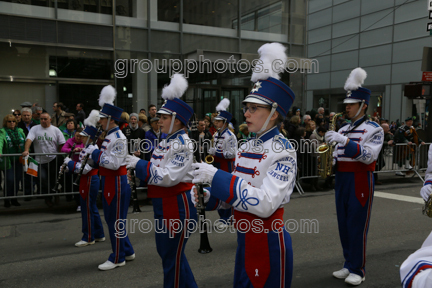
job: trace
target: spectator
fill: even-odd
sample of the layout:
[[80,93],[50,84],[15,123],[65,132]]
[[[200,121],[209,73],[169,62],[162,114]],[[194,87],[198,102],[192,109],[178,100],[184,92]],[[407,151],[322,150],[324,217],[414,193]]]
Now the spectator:
[[19,105],[23,108],[31,108],[32,107],[32,103],[30,102],[24,102]]
[[305,140],[306,139],[310,139],[310,137],[315,130],[316,129],[316,125],[315,121],[309,121],[306,126],[305,128],[306,132]]
[[25,135],[27,136],[30,130],[35,124],[32,119],[32,113],[31,109],[26,107],[27,108],[23,108],[21,114],[22,121],[18,123],[18,127],[22,129]]
[[301,126],[303,127],[307,127],[308,122],[311,120],[311,116],[307,114],[305,114],[302,119],[302,123]]
[[209,129],[210,134],[213,135],[217,132],[217,131],[216,127],[215,127],[213,122],[215,117],[219,114],[215,113],[212,113],[211,116],[211,121]]
[[286,131],[287,129],[289,139],[294,139],[295,137],[295,132],[297,129],[299,125],[300,117],[298,116],[292,116],[287,126]]
[[119,125],[119,129],[122,130],[129,125],[129,123],[128,125],[130,117],[129,114],[127,112],[123,111],[120,117]]
[[[140,152],[140,145],[141,141],[145,139],[145,133],[146,133],[143,129],[139,127],[138,122],[138,114],[134,113],[133,112],[130,116],[129,121],[129,125],[122,129],[123,134],[127,137],[129,150],[130,153],[134,152],[134,155],[141,158],[142,159],[144,159]],[[138,142],[133,140],[137,140],[140,139]],[[137,143],[135,147],[135,144],[133,143]]]
[[[308,154],[310,161],[311,159],[311,164],[308,168],[311,174],[309,175],[316,175],[318,165],[317,158],[320,154],[316,152],[318,147],[323,144],[324,144],[324,136],[327,131],[324,127],[319,127],[314,130],[313,131],[309,138],[311,142],[312,148],[311,150],[313,151],[309,156]],[[311,187],[312,191],[316,191],[320,189],[318,185],[318,177],[316,177],[312,179]]]
[[150,123],[151,129],[145,133],[145,138],[149,140],[145,142],[145,152],[146,150],[145,157],[144,155],[145,160],[150,161],[150,158],[153,153],[155,146],[168,136],[167,135],[167,134],[161,132],[158,124],[159,118],[157,117],[153,117],[150,121]]
[[[194,147],[194,156],[196,160],[197,161],[202,160],[203,162],[205,158],[208,154],[208,150],[210,149],[212,136],[206,129],[206,126],[203,118],[198,121],[197,129],[196,133],[189,133],[191,139],[196,143]],[[208,143],[206,144],[203,143]]]
[[141,113],[145,115],[146,115],[146,111],[143,107],[142,110],[141,108],[139,112],[141,115]]
[[284,137],[288,139],[288,132],[284,129],[284,125],[283,121],[281,122],[278,124],[277,124],[279,131]]
[[[74,137],[77,129],[77,124],[74,119],[68,119],[65,124],[65,126],[63,126],[60,128],[59,128],[62,133],[63,133],[65,140],[66,141]],[[60,129],[63,128],[65,129]]]
[[318,110],[318,114],[320,114],[324,116],[325,109],[323,107],[319,107]]
[[[21,155],[26,158],[29,154],[29,150],[32,143],[34,143],[34,147],[35,153],[45,153],[50,154],[59,152],[66,141],[65,140],[63,135],[59,129],[51,124],[51,116],[47,113],[42,113],[40,118],[41,124],[33,127],[28,134],[26,139],[24,152]],[[35,159],[39,164],[38,179],[41,184],[41,193],[49,193],[56,182],[56,174],[57,170],[56,159],[56,155],[43,155],[41,156],[36,156]],[[46,204],[50,207],[53,207],[52,198],[48,196],[45,200]]]
[[[253,136],[251,132],[249,132],[248,127],[246,123],[244,123],[239,126],[239,133],[237,134],[237,138],[239,141],[242,140],[247,140]],[[205,119],[204,120],[205,122]]]
[[138,124],[140,128],[141,128],[146,132],[150,130],[151,128],[149,124],[148,123],[148,119],[146,115],[141,113],[139,115],[139,119]]
[[84,110],[83,109],[83,103],[79,103],[76,105],[76,109],[77,113],[75,117],[76,124],[77,123],[83,123],[86,117],[86,114]]
[[157,116],[156,115],[157,110],[155,105],[154,104],[150,104],[148,107],[149,114],[147,118],[149,119],[146,119],[150,122],[151,119]]
[[35,106],[31,108],[32,112],[32,120],[35,125],[39,125],[40,123],[40,116],[42,112],[43,114],[43,108],[38,106]]
[[[5,177],[5,191],[8,197],[17,196],[20,182],[22,178],[22,165],[19,161],[19,156],[9,157],[4,157],[3,154],[14,154],[21,153],[24,149],[25,135],[22,129],[17,127],[17,121],[15,115],[9,114],[3,118],[3,127],[0,131],[0,169],[4,171]],[[4,207],[9,208],[11,204],[15,206],[20,206],[19,202],[15,198],[11,200],[7,199],[4,202]]]
[[[75,147],[71,159],[76,162],[79,161],[79,153],[84,149],[85,142],[84,144],[82,140],[82,136],[80,133],[84,130],[81,128],[77,128],[74,132],[73,137],[69,137],[66,141],[65,145],[61,148],[61,152],[69,154],[71,151],[71,149],[75,143]],[[74,192],[73,185],[73,173],[68,173],[64,175],[66,182],[65,188],[63,192]],[[72,198],[76,200],[77,207],[80,206],[79,194],[74,194],[74,196],[70,195],[66,195],[66,200],[71,202]],[[69,119],[67,123],[70,125],[70,121],[74,122],[74,119]],[[65,133],[63,133],[65,136],[66,139]]]
[[65,113],[67,112],[63,111],[64,107],[64,105],[60,102],[55,102],[53,105],[53,110],[55,113],[51,116],[53,126],[59,127],[66,123],[67,117],[66,119]]
[[[211,120],[211,116],[210,116],[206,115],[204,119],[205,127],[206,125],[206,130],[209,130],[210,128]],[[207,113],[209,114],[211,115],[211,113]]]
[[[380,124],[383,129],[384,133],[384,138],[383,145],[376,162],[376,166],[375,171],[380,171],[386,165],[384,157],[385,153],[385,150],[387,150],[390,148],[388,147],[393,145],[393,136],[389,131],[389,126],[387,123]],[[382,185],[382,182],[378,181],[378,173],[375,173],[374,176],[376,185]]]
[[19,110],[14,110],[13,115],[14,117],[15,115],[17,122],[17,126],[21,121],[21,111]]

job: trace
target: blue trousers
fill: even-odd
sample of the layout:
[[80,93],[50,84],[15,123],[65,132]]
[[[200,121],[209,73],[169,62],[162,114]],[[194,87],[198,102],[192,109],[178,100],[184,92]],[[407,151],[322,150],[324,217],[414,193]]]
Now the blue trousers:
[[[109,204],[105,196],[103,198],[103,207],[105,219],[108,226],[111,244],[113,253],[110,254],[108,260],[114,263],[121,263],[125,261],[125,257],[135,253],[127,235],[126,224],[128,210],[131,194],[131,190],[129,185],[127,182],[127,175],[115,176],[115,195]],[[102,190],[105,191],[105,176],[102,176]]]
[[[164,198],[152,198],[154,213],[154,217],[156,221],[155,234],[157,251],[162,260],[164,275],[164,287],[169,288],[178,287],[182,288],[191,287],[193,288],[198,287],[196,283],[192,272],[185,255],[184,251],[189,235],[187,228],[185,229],[184,225],[190,218],[192,224],[197,218],[197,212],[191,201],[189,190],[176,196]],[[178,229],[179,225],[170,225],[170,223],[181,222],[184,229]]]
[[[247,233],[255,233],[251,232],[244,233],[237,231],[237,240],[238,244],[235,263],[234,288],[286,288],[291,287],[293,268],[293,254],[291,237],[284,227],[282,232],[278,233],[273,231],[267,232],[267,242],[252,244],[252,249],[268,249],[270,271],[263,285],[257,286],[259,285],[254,286],[250,278],[262,277],[264,273],[261,269],[258,269],[259,266],[254,266],[254,262],[258,263],[262,260],[258,257],[254,259],[246,259],[246,245],[251,245],[247,240],[246,242]],[[245,266],[250,266],[252,269],[252,275],[250,269],[248,277],[248,268]]]
[[366,250],[367,236],[371,214],[374,189],[374,180],[372,171],[366,171],[362,172],[336,172],[335,183],[335,190],[336,206],[339,234],[345,260],[344,267],[352,273],[359,275],[363,277],[365,274]]
[[15,161],[11,161],[11,168],[5,171],[5,191],[7,192],[7,196],[17,196],[17,195],[19,188],[19,183],[22,178],[23,172],[23,165],[17,160]]
[[95,240],[95,238],[101,238],[105,237],[101,220],[98,209],[96,204],[97,196],[99,189],[100,183],[99,176],[95,175],[88,177],[82,174],[80,181],[87,181],[90,186],[90,190],[85,199],[80,195],[79,196],[80,204],[81,208],[82,222],[82,231],[83,235],[82,240],[87,242],[91,242]]

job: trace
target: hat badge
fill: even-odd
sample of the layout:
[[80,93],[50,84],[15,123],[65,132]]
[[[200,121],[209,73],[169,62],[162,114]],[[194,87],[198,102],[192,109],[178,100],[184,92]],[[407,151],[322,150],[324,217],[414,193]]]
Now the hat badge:
[[252,94],[253,92],[257,92],[261,87],[262,89],[261,83],[262,82],[258,81],[254,84],[252,91],[251,89]]
[[346,94],[347,97],[351,97],[352,93],[351,90],[348,90]]

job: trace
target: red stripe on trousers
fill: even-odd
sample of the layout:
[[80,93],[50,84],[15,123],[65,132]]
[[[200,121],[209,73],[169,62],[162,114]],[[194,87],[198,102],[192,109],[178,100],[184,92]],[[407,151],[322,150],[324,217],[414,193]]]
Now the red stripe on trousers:
[[280,287],[283,288],[285,287],[285,271],[286,261],[285,256],[286,258],[285,248],[284,235],[283,230],[280,234],[279,232],[279,238],[281,258],[280,260],[281,262],[281,272]]
[[233,189],[236,178],[235,176],[232,176],[230,184],[230,195],[226,201],[224,202],[229,203],[230,203],[230,202],[234,197],[234,193]]

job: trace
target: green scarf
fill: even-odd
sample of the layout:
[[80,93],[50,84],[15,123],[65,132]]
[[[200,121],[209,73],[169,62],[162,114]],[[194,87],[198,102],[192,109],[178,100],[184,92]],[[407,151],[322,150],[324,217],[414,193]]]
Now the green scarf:
[[4,128],[6,132],[9,136],[14,147],[19,151],[20,151],[21,138],[18,132],[18,129],[16,128],[13,130],[8,128]]

